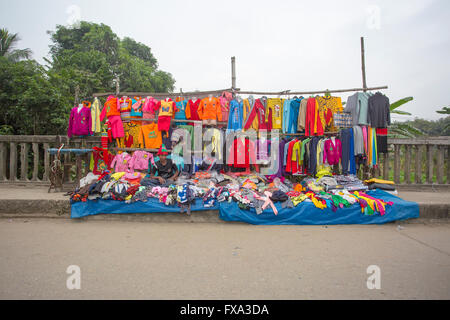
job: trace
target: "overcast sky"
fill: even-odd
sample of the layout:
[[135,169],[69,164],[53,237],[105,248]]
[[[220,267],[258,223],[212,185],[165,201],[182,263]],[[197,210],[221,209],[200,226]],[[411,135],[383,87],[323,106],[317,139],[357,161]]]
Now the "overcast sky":
[[[393,101],[412,95],[415,99],[402,108],[421,118],[437,119],[441,116],[434,111],[449,105],[450,67],[450,0],[342,1],[275,1],[215,0],[197,1],[146,1],[50,0],[30,1],[20,0],[10,1],[0,0],[0,26],[21,36],[20,48],[32,48],[34,58],[42,63],[48,52],[50,40],[46,30],[54,30],[57,24],[67,25],[77,19],[106,24],[121,38],[128,36],[149,46],[159,63],[160,69],[171,73],[176,81],[176,91],[211,90],[231,87],[231,55],[236,57],[237,86],[243,90],[262,91],[296,91],[353,88],[362,86],[360,48],[360,37],[365,36],[367,85],[372,86],[388,85],[390,89],[382,91]],[[407,120],[413,117],[395,116],[396,120]],[[341,94],[344,102],[349,94]]]

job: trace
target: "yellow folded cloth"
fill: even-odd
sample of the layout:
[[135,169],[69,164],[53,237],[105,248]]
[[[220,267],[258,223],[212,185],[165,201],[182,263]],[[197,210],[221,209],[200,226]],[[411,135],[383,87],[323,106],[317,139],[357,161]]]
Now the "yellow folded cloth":
[[395,183],[392,181],[385,180],[374,178],[371,179],[363,181],[367,184],[375,183],[386,184],[390,184],[394,185]]

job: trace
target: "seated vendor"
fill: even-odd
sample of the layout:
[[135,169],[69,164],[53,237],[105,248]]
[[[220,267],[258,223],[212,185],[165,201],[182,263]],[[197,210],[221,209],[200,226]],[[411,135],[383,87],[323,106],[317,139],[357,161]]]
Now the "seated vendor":
[[167,158],[168,152],[164,144],[163,144],[159,150],[157,154],[159,157],[159,161],[156,162],[152,169],[151,173],[150,178],[158,180],[160,184],[164,184],[174,182],[178,178],[179,172],[177,167],[172,160]]

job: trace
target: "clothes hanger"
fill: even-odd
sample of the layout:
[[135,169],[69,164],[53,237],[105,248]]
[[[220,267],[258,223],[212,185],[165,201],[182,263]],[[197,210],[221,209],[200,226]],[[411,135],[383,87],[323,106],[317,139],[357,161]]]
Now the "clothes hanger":
[[325,97],[330,97],[331,95],[328,89],[327,89],[324,94]]

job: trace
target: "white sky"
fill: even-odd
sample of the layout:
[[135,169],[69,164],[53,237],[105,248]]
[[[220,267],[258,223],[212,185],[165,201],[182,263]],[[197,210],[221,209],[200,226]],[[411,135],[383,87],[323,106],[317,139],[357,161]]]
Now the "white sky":
[[[176,91],[207,90],[227,88],[231,86],[230,56],[236,56],[237,87],[243,90],[262,91],[302,91],[361,87],[360,37],[365,36],[367,85],[372,86],[388,85],[390,89],[382,91],[393,101],[412,95],[415,99],[401,108],[425,119],[437,119],[442,116],[434,112],[450,104],[448,91],[450,76],[450,0],[342,1],[246,1],[242,0],[214,1],[162,1],[68,0],[12,1],[0,0],[0,26],[20,35],[19,47],[32,49],[34,58],[43,63],[43,57],[47,56],[50,42],[46,30],[54,30],[57,24],[68,25],[74,18],[109,25],[120,38],[128,36],[149,46],[159,63],[160,69],[172,73],[176,81]],[[414,117],[394,116],[395,120],[406,120]],[[349,94],[341,94],[344,102]]]

